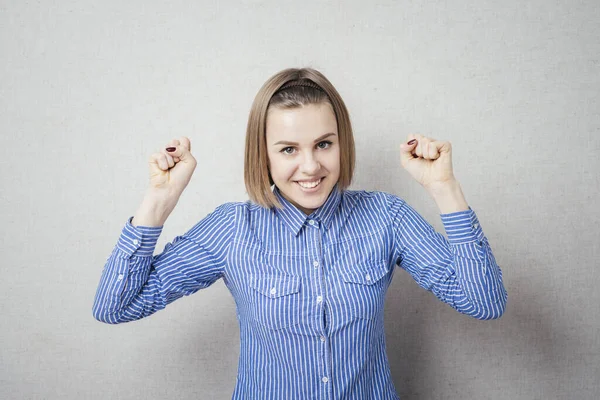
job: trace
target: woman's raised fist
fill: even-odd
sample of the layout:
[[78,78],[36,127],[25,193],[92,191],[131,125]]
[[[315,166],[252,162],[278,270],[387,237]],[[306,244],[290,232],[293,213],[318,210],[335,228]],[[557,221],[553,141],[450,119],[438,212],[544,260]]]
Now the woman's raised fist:
[[161,195],[170,197],[174,196],[179,197],[189,182],[197,164],[196,160],[191,153],[191,144],[189,138],[185,137],[181,137],[178,139],[174,139],[169,142],[162,151],[152,154],[148,160],[150,177],[150,190],[154,191]]

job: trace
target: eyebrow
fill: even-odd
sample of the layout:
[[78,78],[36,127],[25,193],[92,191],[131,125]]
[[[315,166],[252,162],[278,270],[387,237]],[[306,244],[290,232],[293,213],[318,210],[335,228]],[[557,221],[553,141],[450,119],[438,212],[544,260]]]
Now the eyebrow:
[[[314,143],[320,142],[321,141],[326,138],[332,135],[337,135],[333,132],[331,132],[323,135],[315,140],[314,139]],[[280,141],[273,144],[274,145],[298,145],[298,143],[294,142],[284,141]]]

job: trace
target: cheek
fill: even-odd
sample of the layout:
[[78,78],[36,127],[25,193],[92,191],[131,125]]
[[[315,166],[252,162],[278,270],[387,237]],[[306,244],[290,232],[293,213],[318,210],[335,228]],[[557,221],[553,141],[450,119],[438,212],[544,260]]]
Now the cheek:
[[271,174],[274,179],[287,179],[293,175],[295,170],[295,164],[292,162],[288,162],[279,160],[270,164],[270,168]]
[[332,172],[341,170],[340,169],[340,156],[339,151],[331,152],[330,156],[327,161],[328,169]]

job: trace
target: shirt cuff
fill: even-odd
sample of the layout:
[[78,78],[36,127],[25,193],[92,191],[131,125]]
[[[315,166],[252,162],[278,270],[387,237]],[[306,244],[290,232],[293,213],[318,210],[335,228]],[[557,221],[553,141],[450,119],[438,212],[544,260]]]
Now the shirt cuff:
[[164,226],[156,227],[134,226],[131,223],[133,216],[131,216],[127,221],[125,226],[122,231],[117,244],[118,248],[129,256],[135,255],[140,257],[147,256],[152,256],[158,240]]
[[440,214],[441,219],[448,237],[449,244],[458,244],[473,243],[481,245],[484,238],[484,234],[477,217],[474,211],[470,208],[467,210],[444,214]]

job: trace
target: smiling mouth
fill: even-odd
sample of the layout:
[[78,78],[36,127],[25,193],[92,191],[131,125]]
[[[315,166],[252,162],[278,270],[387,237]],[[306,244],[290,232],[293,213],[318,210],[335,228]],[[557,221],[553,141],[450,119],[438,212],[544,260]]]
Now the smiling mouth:
[[313,189],[317,187],[321,182],[324,179],[322,178],[317,179],[319,180],[307,182],[305,180],[304,182],[296,181],[296,183],[300,186],[305,189]]

